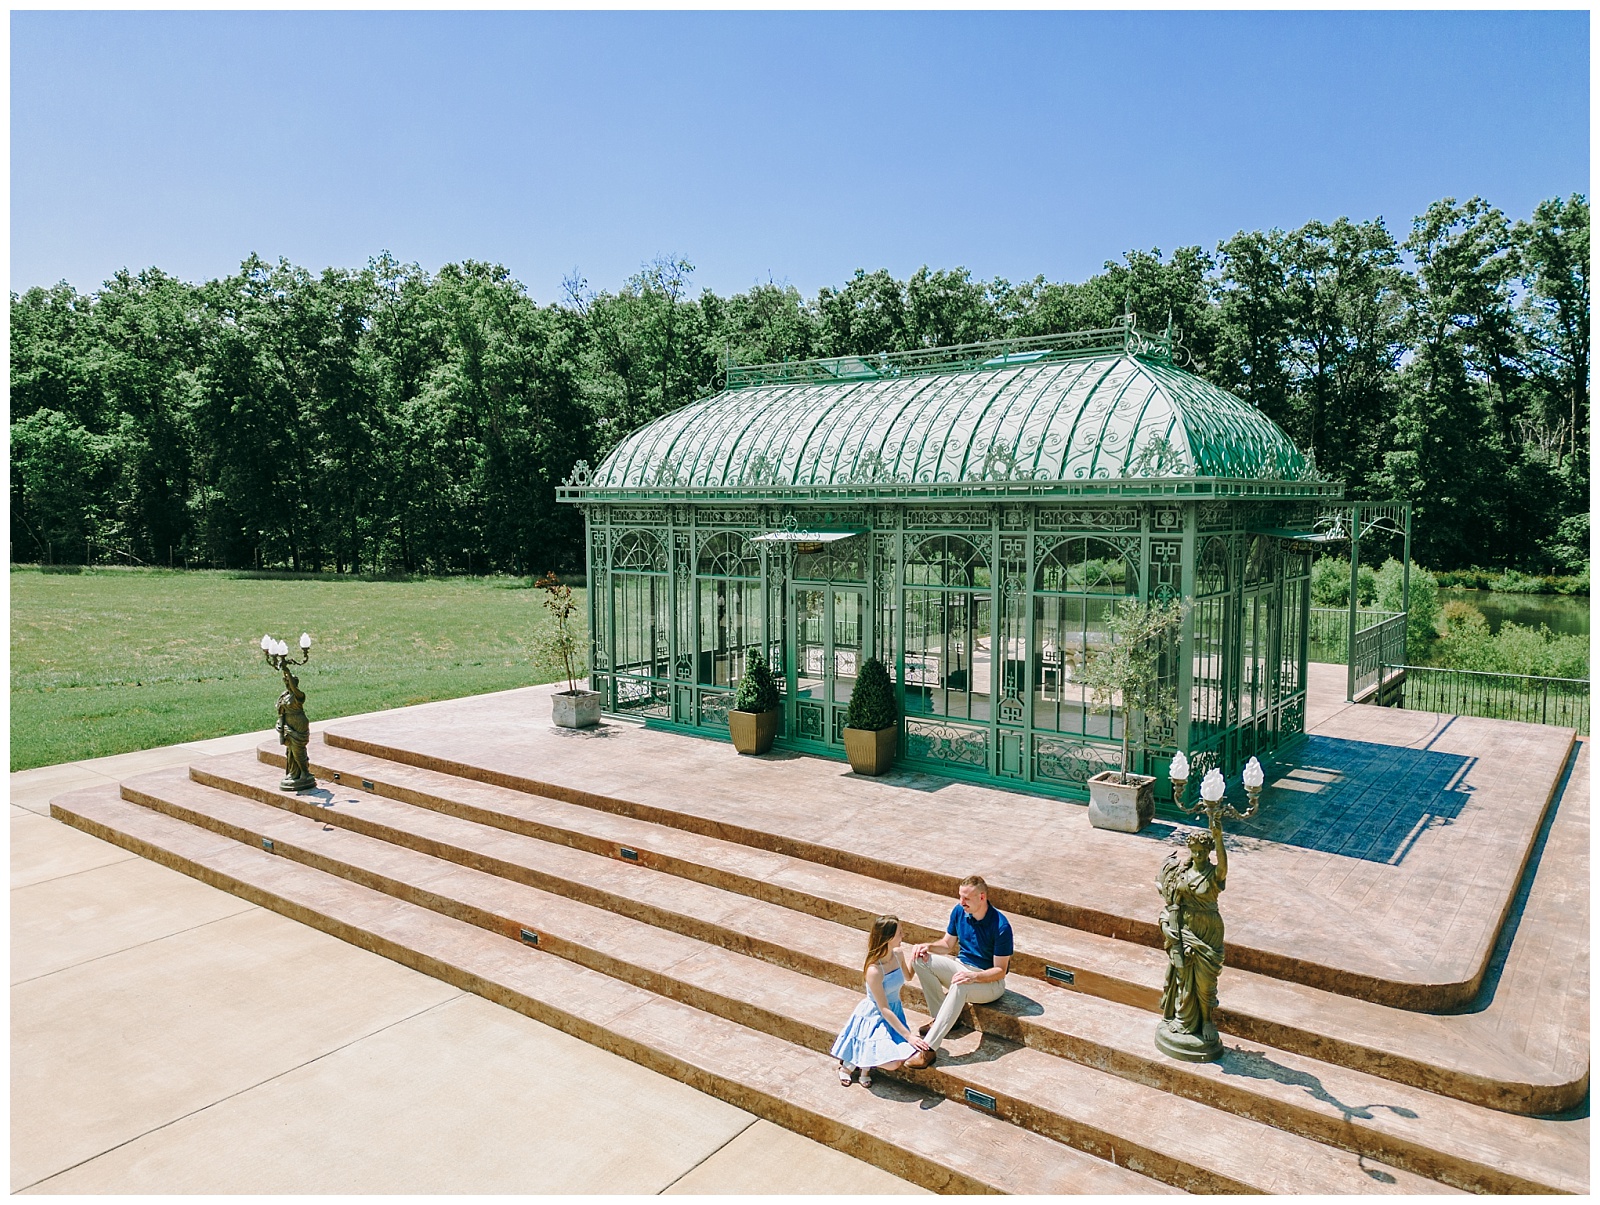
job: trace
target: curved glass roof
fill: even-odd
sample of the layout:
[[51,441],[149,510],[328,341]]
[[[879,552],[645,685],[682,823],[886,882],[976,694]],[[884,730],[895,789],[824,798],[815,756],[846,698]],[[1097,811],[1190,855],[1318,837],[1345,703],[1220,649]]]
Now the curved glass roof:
[[1066,482],[1138,478],[1211,478],[1287,482],[1312,481],[1312,468],[1281,429],[1247,402],[1155,357],[1109,350],[1061,359],[1005,356],[962,370],[850,380],[809,380],[751,384],[684,406],[629,435],[583,483],[587,490],[830,487],[899,483]]

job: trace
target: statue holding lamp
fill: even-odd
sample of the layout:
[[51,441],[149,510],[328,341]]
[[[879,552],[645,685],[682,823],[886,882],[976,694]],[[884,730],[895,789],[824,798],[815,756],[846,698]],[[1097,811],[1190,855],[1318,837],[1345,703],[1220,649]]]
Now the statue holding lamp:
[[1184,849],[1174,851],[1159,870],[1156,883],[1164,901],[1159,924],[1169,961],[1161,999],[1162,1018],[1154,1036],[1157,1047],[1170,1056],[1188,1061],[1212,1061],[1224,1052],[1214,1021],[1218,1000],[1218,984],[1225,957],[1223,924],[1218,900],[1227,883],[1228,861],[1222,833],[1222,818],[1247,819],[1257,811],[1264,775],[1256,758],[1251,758],[1244,770],[1244,782],[1250,801],[1243,812],[1224,802],[1226,783],[1220,769],[1209,769],[1200,786],[1200,800],[1191,805],[1185,797],[1191,767],[1181,750],[1172,760],[1169,772],[1176,807],[1190,815],[1205,811],[1209,827],[1189,833]]
[[260,646],[269,664],[283,676],[284,689],[278,700],[276,729],[280,743],[285,748],[285,774],[280,784],[280,790],[297,792],[313,788],[317,783],[309,769],[307,749],[309,738],[309,724],[304,708],[306,697],[290,667],[308,663],[312,638],[303,632],[298,643],[302,654],[298,660],[291,658],[289,645],[268,635],[262,637]]

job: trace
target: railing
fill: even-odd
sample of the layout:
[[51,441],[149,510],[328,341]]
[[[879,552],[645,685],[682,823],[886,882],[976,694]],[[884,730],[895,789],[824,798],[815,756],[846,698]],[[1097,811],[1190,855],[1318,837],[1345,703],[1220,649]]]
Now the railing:
[[1365,693],[1382,682],[1387,666],[1399,666],[1404,662],[1406,634],[1406,614],[1395,614],[1368,628],[1357,631],[1349,667],[1348,692],[1350,700],[1359,699]]
[[897,352],[756,365],[730,365],[727,370],[727,388],[734,389],[757,384],[868,380],[936,372],[953,372],[1118,351],[1172,361],[1174,343],[1170,336],[1149,334],[1125,324],[1115,327]]
[[[1343,664],[1347,662],[1349,609],[1311,607],[1310,614],[1308,659],[1317,662]],[[1357,633],[1374,627],[1400,613],[1371,610],[1357,610]]]
[[1404,670],[1405,680],[1401,690],[1401,707],[1448,714],[1521,721],[1575,728],[1581,736],[1589,733],[1590,680],[1543,677],[1435,667],[1423,667],[1386,664],[1384,670]]

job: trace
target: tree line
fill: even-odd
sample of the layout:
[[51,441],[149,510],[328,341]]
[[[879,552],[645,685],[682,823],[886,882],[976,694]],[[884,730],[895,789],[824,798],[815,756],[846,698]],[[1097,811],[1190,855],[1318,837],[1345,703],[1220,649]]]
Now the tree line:
[[1132,251],[1083,282],[976,280],[966,269],[862,272],[811,297],[772,281],[728,297],[691,287],[692,264],[672,258],[653,261],[612,293],[569,278],[561,299],[541,305],[501,266],[469,261],[429,273],[384,254],[358,269],[310,270],[250,256],[233,275],[195,285],[153,269],[119,274],[89,294],[64,284],[11,295],[12,560],[81,561],[93,547],[134,563],[401,573],[530,572],[583,567],[581,520],[554,492],[578,458],[595,464],[626,434],[654,417],[721,389],[728,364],[862,354],[1110,326],[1131,310],[1145,327],[1178,327],[1189,369],[1259,406],[1355,498],[1406,498],[1415,502],[1415,559],[1436,568],[1495,567],[1542,573],[1579,572],[1588,560],[1589,207],[1580,195],[1547,200],[1517,221],[1480,199],[1435,202],[1398,241],[1381,220],[1312,222],[1294,231],[1241,232],[1212,250]]

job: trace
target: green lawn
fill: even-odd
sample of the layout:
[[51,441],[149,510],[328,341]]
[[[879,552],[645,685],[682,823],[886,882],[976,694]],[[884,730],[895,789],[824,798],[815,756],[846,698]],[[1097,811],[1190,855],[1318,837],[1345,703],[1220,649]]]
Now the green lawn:
[[270,579],[225,572],[97,569],[75,574],[14,567],[11,573],[11,770],[16,770],[271,727],[281,682],[258,650],[264,632],[294,644],[303,630],[314,637],[311,663],[299,672],[309,718],[315,720],[523,686],[553,679],[537,644],[550,625],[542,593],[517,578],[467,578],[400,581]]

